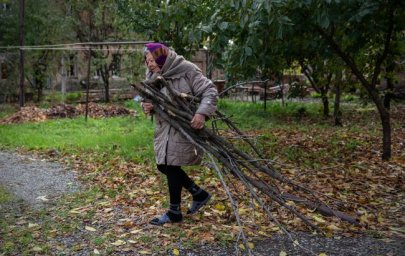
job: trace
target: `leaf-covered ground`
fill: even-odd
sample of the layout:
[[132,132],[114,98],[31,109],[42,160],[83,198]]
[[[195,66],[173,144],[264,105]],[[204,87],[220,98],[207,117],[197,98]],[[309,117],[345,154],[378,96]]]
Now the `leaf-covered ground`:
[[[38,254],[152,254],[178,253],[178,248],[191,248],[197,245],[215,243],[226,244],[235,242],[240,231],[220,181],[212,170],[206,167],[188,168],[188,172],[196,181],[213,194],[213,199],[198,215],[186,216],[183,223],[158,227],[148,225],[150,219],[163,213],[168,205],[165,179],[151,166],[132,162],[116,157],[88,152],[72,155],[38,152],[43,156],[55,159],[75,168],[79,172],[82,182],[87,188],[81,193],[65,197],[55,206],[39,211],[26,212],[22,215],[7,214],[1,224],[3,231],[1,241],[2,252],[7,255]],[[393,114],[393,159],[383,163],[380,158],[381,143],[379,123],[374,111],[350,116],[344,127],[337,128],[310,124],[313,120],[303,118],[300,124],[292,123],[282,127],[250,132],[268,156],[275,159],[275,166],[284,174],[299,181],[312,189],[338,200],[329,200],[341,210],[358,218],[363,225],[359,227],[345,223],[333,217],[325,217],[309,209],[302,209],[328,236],[352,236],[369,235],[380,238],[405,237],[405,145],[404,108],[397,108]],[[228,178],[228,183],[238,203],[239,212],[245,223],[244,230],[250,239],[270,237],[280,231],[265,215],[237,181]],[[308,231],[301,221],[275,206],[271,209],[275,216],[280,219],[293,231]],[[184,191],[183,212],[191,200],[190,196]]]

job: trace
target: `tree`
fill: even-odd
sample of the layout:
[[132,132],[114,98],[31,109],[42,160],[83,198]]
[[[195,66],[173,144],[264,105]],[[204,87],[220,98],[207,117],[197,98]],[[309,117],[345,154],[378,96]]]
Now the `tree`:
[[[108,42],[121,41],[125,39],[131,34],[127,27],[120,21],[118,15],[117,4],[113,1],[83,1],[73,0],[69,2],[72,11],[73,21],[72,28],[80,42]],[[119,66],[121,58],[120,51],[123,47],[119,45],[112,46],[107,44],[101,44],[91,48],[90,53],[93,60],[93,65],[103,81],[104,91],[105,93],[104,98],[106,102],[110,102],[110,79],[112,76],[113,72],[119,72]],[[90,56],[87,52],[86,58],[90,58]]]
[[[66,26],[66,17],[61,6],[58,2],[47,0],[40,0],[36,1],[26,1],[25,22],[25,46],[53,44],[58,42],[62,42],[70,38],[70,33]],[[58,52],[47,49],[44,50],[40,49],[34,49],[26,50],[26,68],[25,77],[29,82],[33,90],[36,90],[37,101],[40,101],[43,93],[43,89],[46,83],[46,78],[51,74],[56,72],[53,63],[58,57]],[[1,23],[6,25],[0,27],[0,42],[5,45],[18,45],[18,1],[9,2],[8,8],[4,15],[0,15]]]
[[[389,111],[383,104],[376,86],[381,78],[382,67],[387,66],[388,57],[401,55],[392,47],[393,40],[400,40],[400,34],[404,29],[404,3],[396,0],[336,1],[329,0],[323,1],[246,1],[224,1],[215,6],[216,12],[212,15],[205,31],[210,43],[210,49],[218,54],[227,49],[226,53],[221,56],[225,58],[230,71],[237,70],[245,75],[252,75],[258,67],[262,70],[277,67],[274,62],[282,56],[286,57],[285,51],[289,44],[297,40],[302,42],[303,50],[309,45],[318,45],[340,58],[345,65],[359,81],[375,104],[379,113],[383,129],[383,148],[382,159],[389,159],[391,155],[391,131]],[[292,52],[287,55],[296,60],[302,59],[302,55]]]
[[119,11],[123,19],[127,24],[131,24],[134,32],[141,35],[147,40],[163,42],[174,48],[179,54],[189,57],[197,50],[201,47],[203,40],[202,31],[200,28],[202,22],[209,18],[213,10],[212,8],[215,1],[211,0],[192,0],[180,1],[176,0],[166,1],[155,0],[149,1],[136,1],[123,0],[118,1]]
[[381,78],[381,72],[384,66],[388,64],[387,60],[395,54],[391,43],[398,38],[398,34],[404,29],[404,17],[405,13],[404,2],[393,0],[383,0],[375,1],[369,0],[367,1],[352,1],[348,2],[334,1],[294,1],[289,7],[289,16],[293,18],[293,22],[298,31],[314,35],[319,35],[328,46],[336,55],[340,57],[345,64],[359,81],[375,104],[379,113],[383,130],[383,142],[382,159],[387,161],[391,156],[391,135],[390,114],[388,109],[384,105],[376,86],[379,82]]

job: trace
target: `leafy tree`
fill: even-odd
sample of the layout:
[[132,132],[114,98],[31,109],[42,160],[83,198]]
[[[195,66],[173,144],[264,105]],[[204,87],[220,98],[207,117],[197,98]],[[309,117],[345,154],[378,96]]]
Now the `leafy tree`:
[[[114,1],[85,1],[71,0],[69,3],[72,11],[73,21],[73,30],[80,42],[106,42],[121,41],[125,39],[131,34],[127,26],[121,22],[118,16],[117,5]],[[113,72],[119,72],[119,65],[121,61],[121,56],[120,51],[124,47],[120,45],[102,45],[93,46],[90,52],[93,59],[92,63],[95,67],[103,82],[105,94],[104,98],[106,102],[110,102],[110,79],[112,76]],[[86,58],[90,58],[87,52]]]
[[391,158],[391,135],[390,114],[388,109],[384,106],[376,86],[380,82],[382,69],[388,64],[387,60],[395,55],[392,42],[398,38],[397,36],[404,28],[404,17],[405,11],[404,4],[399,1],[392,0],[392,1],[387,0],[373,1],[370,0],[366,1],[290,1],[289,16],[293,18],[293,22],[299,32],[315,35],[319,35],[325,43],[336,55],[340,57],[345,64],[359,81],[375,104],[379,113],[383,130],[383,151],[382,158],[385,160]]
[[218,3],[214,8],[216,12],[212,15],[209,23],[204,26],[211,50],[225,58],[224,62],[232,73],[246,76],[253,75],[258,68],[262,70],[279,68],[280,59],[288,59],[303,60],[310,60],[314,57],[297,51],[298,49],[304,52],[308,49],[317,49],[319,54],[325,59],[324,52],[332,53],[338,57],[359,81],[375,104],[379,112],[383,129],[383,159],[389,159],[391,155],[391,131],[389,111],[383,104],[376,86],[380,80],[382,68],[388,64],[386,60],[402,54],[395,52],[392,41],[401,39],[401,33],[404,29],[404,3],[396,0],[336,1],[329,0],[287,1],[263,1],[235,0]]
[[147,40],[164,42],[174,48],[178,53],[189,57],[195,50],[199,49],[202,44],[203,39],[202,32],[200,28],[201,22],[207,19],[213,11],[213,0],[189,0],[181,1],[177,0],[165,1],[156,0],[148,1],[140,1],[118,0],[119,11],[123,20],[132,25],[132,28],[135,33],[140,34]]
[[[68,39],[70,35],[67,31],[66,22],[66,17],[58,2],[47,0],[39,0],[37,1],[26,1],[25,10],[25,44],[29,46],[32,45],[39,45],[54,44],[58,42],[62,42]],[[56,71],[53,64],[58,55],[58,51],[35,49],[26,51],[26,65],[25,76],[31,86],[36,92],[38,101],[40,101],[42,96],[47,77]],[[19,36],[18,17],[18,10],[19,8],[18,1],[10,1],[7,8],[0,17],[1,23],[5,25],[0,27],[0,40],[3,45],[19,45],[18,36]],[[15,67],[18,67],[15,62]]]

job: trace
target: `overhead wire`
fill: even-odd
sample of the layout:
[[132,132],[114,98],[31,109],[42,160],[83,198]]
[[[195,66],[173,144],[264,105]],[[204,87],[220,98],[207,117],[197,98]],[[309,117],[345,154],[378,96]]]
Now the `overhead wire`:
[[[95,46],[110,45],[143,45],[147,43],[150,43],[152,41],[114,41],[112,42],[78,42],[74,43],[58,44],[33,45],[26,45],[20,46],[22,45],[15,46],[17,45],[5,46],[0,46],[0,49],[5,49],[14,50],[12,49],[21,50],[32,50],[36,49],[40,50],[49,49],[55,50],[66,49],[71,49],[73,46],[75,50],[77,46],[85,46],[86,50],[89,47]],[[79,47],[78,50],[82,49]]]

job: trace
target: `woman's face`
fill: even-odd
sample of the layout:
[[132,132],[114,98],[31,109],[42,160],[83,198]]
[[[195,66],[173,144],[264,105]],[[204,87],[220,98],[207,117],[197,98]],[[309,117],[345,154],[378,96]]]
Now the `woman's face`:
[[156,73],[160,71],[160,69],[156,62],[155,61],[151,53],[149,52],[146,53],[146,57],[145,61],[148,68],[151,72]]

